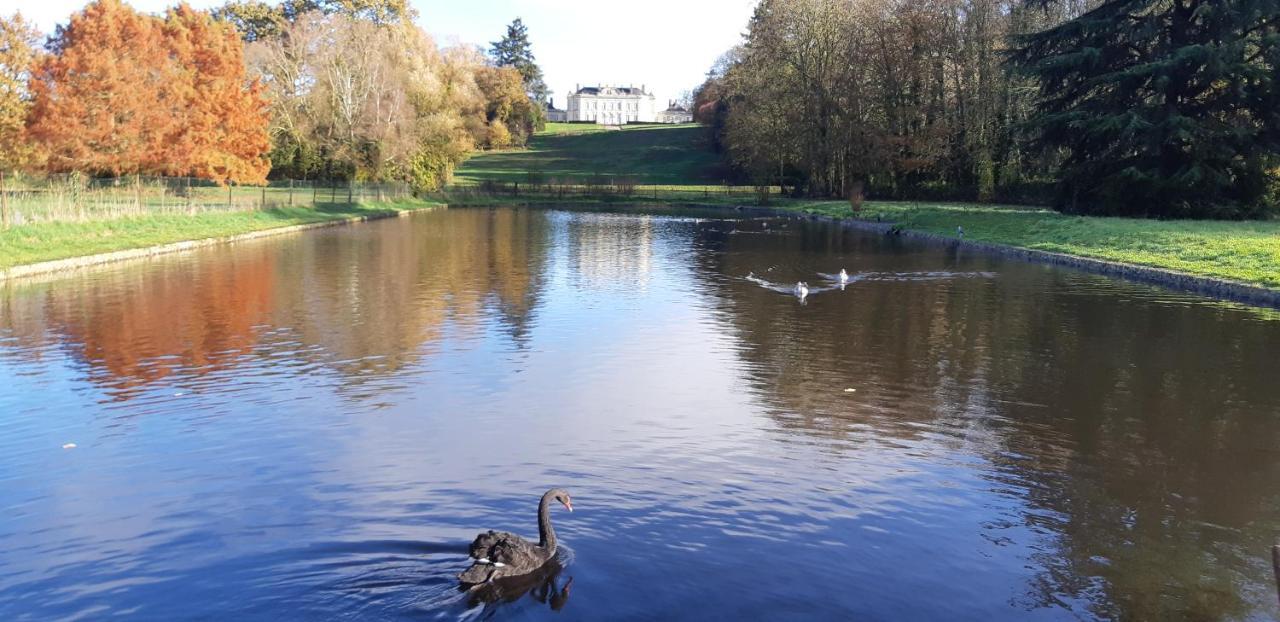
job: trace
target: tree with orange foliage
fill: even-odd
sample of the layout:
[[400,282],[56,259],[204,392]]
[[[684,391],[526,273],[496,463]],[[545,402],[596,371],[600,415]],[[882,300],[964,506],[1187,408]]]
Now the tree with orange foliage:
[[194,175],[219,181],[262,182],[270,166],[263,156],[269,148],[266,105],[257,84],[246,86],[242,45],[232,28],[214,23],[208,15],[180,5],[164,19],[140,14],[118,0],[93,0],[51,40],[50,53],[38,63],[29,87],[35,100],[28,121],[28,134],[46,150],[48,169],[55,172],[77,171],[93,174],[137,174]]
[[47,168],[54,172],[78,171],[87,173],[116,175],[154,172],[160,168],[158,147],[175,118],[160,96],[174,79],[173,64],[169,64],[158,20],[140,14],[116,0],[96,0],[72,17],[68,25],[60,28],[49,44],[50,54],[40,61],[33,72],[30,87],[34,100],[28,123],[29,135],[47,150]]
[[242,42],[233,26],[215,21],[208,13],[194,10],[184,3],[168,12],[163,28],[166,43],[182,77],[171,85],[176,115],[184,121],[173,128],[164,145],[166,173],[240,182],[262,183],[270,169],[270,162],[265,156],[271,146],[268,132],[269,112],[261,84],[256,80],[247,87]]
[[36,155],[23,135],[26,120],[31,104],[27,86],[31,68],[38,56],[39,32],[17,12],[11,17],[0,16],[0,172],[29,166]]

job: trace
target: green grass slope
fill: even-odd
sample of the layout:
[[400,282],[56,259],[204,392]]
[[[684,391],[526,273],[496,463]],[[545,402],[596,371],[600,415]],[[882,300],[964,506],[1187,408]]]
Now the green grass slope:
[[527,149],[495,151],[477,154],[466,161],[457,173],[458,183],[467,184],[484,181],[527,182],[531,173],[548,181],[554,179],[583,183],[593,176],[627,177],[642,185],[699,185],[720,183],[722,167],[719,156],[710,150],[708,129],[696,125],[632,125],[619,130],[607,130],[592,124],[548,124],[547,129],[534,136]]

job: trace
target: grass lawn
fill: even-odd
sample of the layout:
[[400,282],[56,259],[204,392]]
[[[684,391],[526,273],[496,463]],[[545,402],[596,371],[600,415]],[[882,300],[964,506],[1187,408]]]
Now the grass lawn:
[[540,135],[545,135],[554,136],[559,135],[604,132],[604,128],[594,123],[572,123],[562,122],[552,123],[548,122],[544,130],[538,133]]
[[[1070,216],[1044,209],[966,204],[941,204],[894,202],[867,202],[860,217],[898,223],[907,229],[955,237],[957,226],[963,226],[966,239],[1154,267],[1202,276],[1226,279],[1280,289],[1280,221],[1161,221],[1140,219]],[[847,201],[781,201],[778,207],[801,212],[844,217],[852,216]]]
[[639,185],[699,185],[720,183],[720,157],[708,148],[708,129],[695,125],[631,125],[619,130],[607,130],[597,125],[554,123],[533,137],[527,149],[484,152],[472,156],[457,171],[457,180],[463,184],[491,181],[527,183],[531,173],[546,180],[558,179],[584,183],[593,176],[631,178]]
[[226,236],[293,225],[346,219],[351,217],[384,214],[429,206],[433,204],[421,201],[401,201],[397,202],[378,202],[321,204],[316,207],[283,207],[269,210],[204,212],[195,215],[171,214],[85,222],[52,222],[23,225],[0,231],[0,270],[19,265],[115,251],[148,247],[183,241]]

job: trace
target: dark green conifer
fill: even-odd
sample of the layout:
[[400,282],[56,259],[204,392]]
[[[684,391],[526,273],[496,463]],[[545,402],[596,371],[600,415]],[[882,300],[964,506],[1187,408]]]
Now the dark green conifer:
[[[1058,207],[1071,212],[1169,217],[1257,217],[1275,205],[1276,168],[1280,160],[1280,0],[1106,0],[1097,7],[1055,27],[1025,37],[1013,60],[1039,81],[1042,98],[1036,122],[1044,147],[1062,154],[1064,161]],[[1052,4],[1056,0],[1028,0],[1033,4]]]
[[539,103],[544,103],[549,93],[544,81],[542,71],[536,63],[528,37],[527,28],[520,18],[516,18],[507,28],[505,36],[499,41],[491,43],[490,58],[494,65],[500,67],[509,66],[518,70],[523,78],[525,88],[531,99]]

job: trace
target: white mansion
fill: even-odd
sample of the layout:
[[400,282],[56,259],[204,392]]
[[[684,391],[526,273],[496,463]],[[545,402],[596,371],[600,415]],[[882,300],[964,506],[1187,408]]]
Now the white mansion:
[[556,109],[553,102],[549,103],[547,112],[548,120],[554,122],[594,122],[604,125],[623,125],[629,123],[691,123],[692,115],[673,104],[668,110],[660,112],[656,109],[655,98],[642,84],[641,88],[609,86],[579,87],[568,95],[567,111]]

